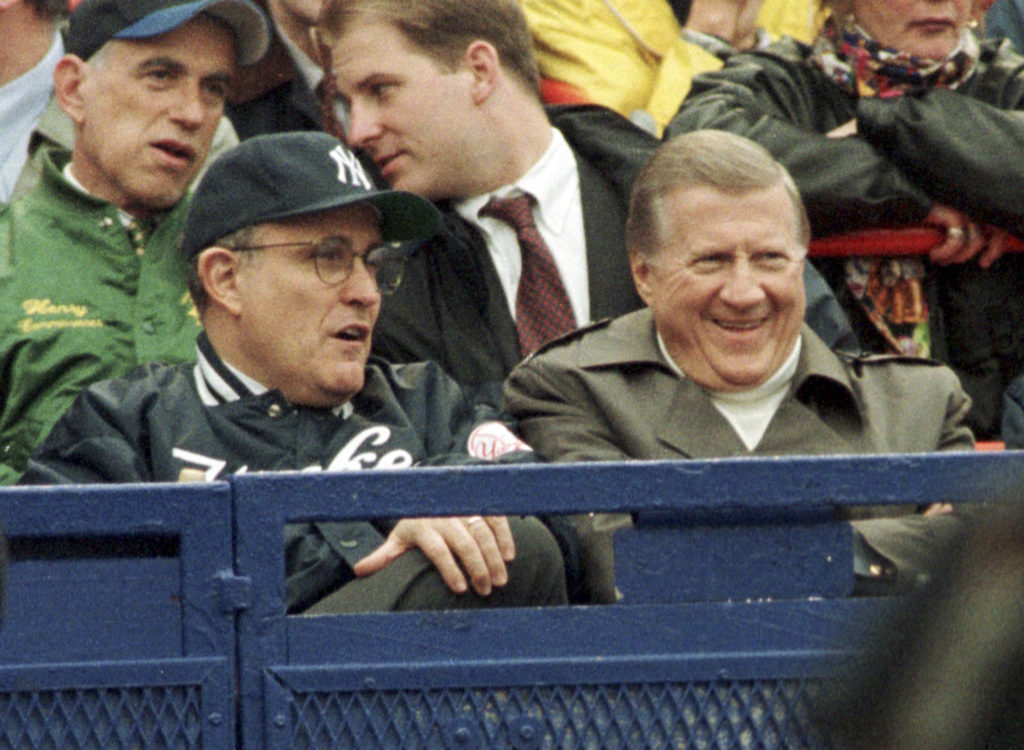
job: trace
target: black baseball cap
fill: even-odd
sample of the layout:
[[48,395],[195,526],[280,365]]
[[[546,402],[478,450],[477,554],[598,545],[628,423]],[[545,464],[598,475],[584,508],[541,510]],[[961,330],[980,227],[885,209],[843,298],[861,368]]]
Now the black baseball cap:
[[203,12],[226,23],[232,30],[236,40],[239,65],[250,65],[263,57],[269,47],[271,30],[266,15],[249,0],[83,0],[70,15],[65,37],[65,51],[86,60],[112,39],[130,40],[150,38],[172,31]]
[[356,156],[335,138],[323,132],[301,131],[255,136],[226,151],[212,162],[193,194],[183,229],[181,249],[188,259],[235,231],[260,224],[341,207],[368,204],[378,210],[382,240],[392,242],[425,239],[435,234],[440,227],[440,214],[431,202],[410,192],[376,188]]

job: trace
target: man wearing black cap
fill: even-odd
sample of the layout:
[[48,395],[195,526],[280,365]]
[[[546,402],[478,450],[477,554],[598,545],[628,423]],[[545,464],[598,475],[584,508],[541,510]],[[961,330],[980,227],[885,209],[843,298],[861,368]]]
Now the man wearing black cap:
[[[190,289],[203,324],[196,365],[145,365],[125,377],[88,387],[32,457],[23,483],[171,481],[197,473],[210,480],[240,471],[395,469],[419,464],[464,463],[485,457],[475,446],[504,444],[512,452],[524,448],[485,406],[471,404],[434,362],[394,366],[368,356],[382,296],[400,282],[405,255],[393,242],[427,238],[440,228],[439,215],[430,203],[410,193],[374,190],[355,156],[322,132],[255,136],[215,161],[200,183],[184,227],[182,249],[190,264]],[[407,519],[392,523],[298,524],[286,529],[288,610],[346,611],[555,604],[566,602],[565,575],[558,541],[536,518],[475,517]]]
[[12,482],[23,468],[28,455],[83,386],[121,374],[142,361],[189,361],[198,322],[186,292],[186,265],[174,248],[186,212],[185,192],[205,162],[237,65],[255,62],[268,47],[269,29],[265,15],[247,0],[84,0],[70,16],[63,55],[54,72],[56,100],[75,125],[73,151],[47,150],[42,182],[0,214],[0,482]]

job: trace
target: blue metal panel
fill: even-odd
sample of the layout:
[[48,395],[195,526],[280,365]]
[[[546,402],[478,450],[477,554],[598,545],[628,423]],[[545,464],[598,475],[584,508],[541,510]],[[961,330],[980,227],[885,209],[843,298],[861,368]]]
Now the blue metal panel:
[[[1015,491],[1024,475],[1024,456],[983,455],[730,460],[691,462],[502,467],[234,477],[239,573],[254,579],[253,607],[240,616],[243,746],[330,747],[619,746],[773,747],[814,743],[800,712],[813,685],[848,651],[825,638],[864,611],[868,620],[884,608],[882,602],[827,599],[694,605],[630,606],[311,618],[284,618],[281,531],[285,521],[505,512],[639,511],[646,531],[668,523],[703,528],[722,561],[737,548],[737,533],[762,544],[764,535],[739,530],[744,524],[776,525],[796,556],[811,536],[792,527],[821,525],[835,506],[997,498]],[[810,566],[799,562],[788,569],[796,578],[791,589],[734,588],[738,578],[751,572],[734,564],[725,573],[728,590],[758,598],[807,592],[846,593],[849,580],[849,538],[841,525],[817,530],[829,538],[806,555],[835,557]],[[686,594],[696,600],[718,599],[724,590],[705,580]],[[823,567],[840,572],[827,586],[805,582]]]
[[1024,452],[983,452],[979,453],[836,457],[734,458],[717,460],[509,466],[474,466],[439,469],[380,470],[345,473],[299,473],[235,477],[232,481],[250,505],[290,503],[289,521],[331,517],[339,519],[487,513],[527,514],[540,513],[662,511],[688,519],[694,512],[711,511],[717,515],[743,512],[749,520],[778,517],[778,510],[885,504],[917,504],[946,501],[968,502],[1016,497],[1024,483]]
[[421,748],[560,747],[621,748],[645,747],[768,748],[820,746],[806,717],[807,705],[823,679],[852,654],[860,631],[889,611],[890,600],[835,600],[560,608],[495,611],[304,617],[288,618],[289,666],[269,667],[265,673],[268,707],[267,747]]
[[891,599],[853,599],[734,602],[695,604],[625,605],[445,612],[286,617],[289,668],[329,666],[332,671],[328,683],[297,683],[302,690],[340,689],[363,690],[369,677],[381,689],[430,687],[437,684],[480,685],[492,680],[515,685],[561,681],[568,675],[582,682],[607,682],[610,674],[625,682],[682,680],[747,679],[769,676],[794,677],[823,674],[818,659],[849,656],[860,633],[887,612]]
[[217,573],[233,570],[230,486],[222,485],[132,485],[97,487],[11,488],[0,491],[0,515],[15,552],[7,595],[8,608],[0,637],[0,738],[0,747],[233,747],[234,739],[233,677],[235,661],[234,613],[220,610]]
[[179,559],[153,559],[55,560],[28,560],[11,564],[3,627],[0,631],[0,659],[6,664],[98,660],[115,656],[120,659],[172,658],[183,654],[180,573]]
[[266,747],[295,748],[423,749],[554,748],[587,748],[598,750],[645,748],[760,748],[764,749],[824,747],[807,721],[808,704],[820,687],[813,681],[770,679],[695,683],[582,684],[572,682],[508,688],[499,683],[487,687],[420,690],[294,693],[289,737]]
[[852,532],[849,524],[840,522],[805,523],[796,519],[788,523],[752,523],[744,525],[684,525],[677,523],[647,524],[619,531],[615,537],[616,585],[627,602],[634,603],[644,601],[664,602],[734,600],[754,598],[795,598],[815,595],[829,597],[850,596],[854,586]]
[[43,665],[0,668],[0,747],[23,748],[233,748],[232,722],[223,709],[230,708],[230,688],[232,677],[227,659],[197,659],[114,663]]
[[272,747],[270,734],[282,735],[267,707],[269,696],[265,693],[264,666],[287,663],[287,645],[285,629],[285,602],[283,533],[286,505],[272,494],[268,497],[263,491],[264,484],[275,480],[269,476],[249,477],[242,475],[232,479],[234,490],[235,544],[236,570],[239,575],[252,578],[253,586],[249,607],[241,611],[237,619],[238,651],[239,723],[243,748]]

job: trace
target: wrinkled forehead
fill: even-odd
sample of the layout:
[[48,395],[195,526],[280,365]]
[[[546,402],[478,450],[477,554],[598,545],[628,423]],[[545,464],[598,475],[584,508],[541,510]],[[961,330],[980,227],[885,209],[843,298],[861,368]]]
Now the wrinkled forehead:
[[788,190],[780,183],[771,187],[739,190],[724,189],[708,185],[700,185],[681,188],[667,193],[659,203],[662,245],[666,247],[685,248],[776,248],[801,257],[807,252],[800,239],[800,221],[797,209]]

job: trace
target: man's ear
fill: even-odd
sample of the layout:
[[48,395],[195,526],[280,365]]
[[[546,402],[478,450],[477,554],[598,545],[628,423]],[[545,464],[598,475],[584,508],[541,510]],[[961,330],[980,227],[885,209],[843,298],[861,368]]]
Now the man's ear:
[[652,267],[647,260],[646,256],[638,252],[630,252],[630,264],[635,286],[639,295],[646,305],[650,306],[650,302],[652,295],[651,279]]
[[474,40],[467,48],[462,60],[463,67],[473,76],[471,92],[474,104],[479,104],[486,100],[494,90],[501,68],[501,64],[497,50],[488,42],[481,40]]
[[212,246],[202,251],[198,260],[198,273],[211,305],[215,305],[236,317],[241,314],[242,306],[238,273],[240,258],[238,254],[224,247]]
[[88,63],[75,55],[68,54],[61,58],[54,71],[55,95],[58,104],[76,125],[81,125],[84,120],[84,106],[81,90],[88,71]]

